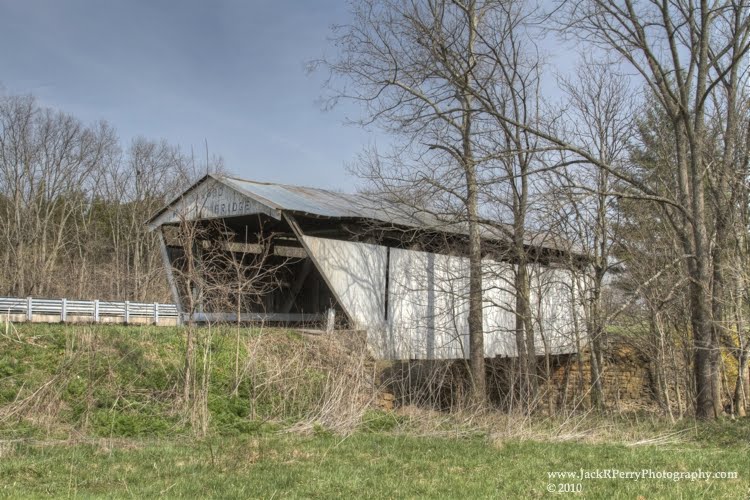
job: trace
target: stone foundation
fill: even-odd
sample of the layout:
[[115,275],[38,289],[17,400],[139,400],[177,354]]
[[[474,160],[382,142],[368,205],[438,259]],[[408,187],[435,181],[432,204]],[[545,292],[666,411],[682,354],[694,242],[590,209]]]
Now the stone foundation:
[[[464,400],[470,389],[467,362],[463,360],[413,360],[383,363],[380,370],[380,378],[383,389],[377,403],[383,410],[408,404],[425,405],[439,409],[448,409]],[[630,409],[657,409],[657,404],[654,395],[648,355],[632,340],[625,338],[610,338],[605,356],[602,382],[605,405],[623,410]],[[590,407],[590,352],[584,351],[581,355],[573,354],[551,356],[549,370],[550,376],[547,382],[547,360],[543,357],[538,358],[539,406],[552,410],[582,408]],[[494,404],[502,408],[510,408],[518,405],[517,393],[518,387],[516,358],[493,358],[486,360],[489,398]]]
[[[620,337],[611,337],[605,350],[602,374],[602,384],[605,404],[622,408],[652,408],[657,404],[653,392],[654,382],[652,378],[649,357],[633,340]],[[591,370],[591,352],[585,349],[580,355],[571,355],[558,359],[552,372],[551,382],[556,391],[559,404],[566,406],[579,403],[590,404]]]

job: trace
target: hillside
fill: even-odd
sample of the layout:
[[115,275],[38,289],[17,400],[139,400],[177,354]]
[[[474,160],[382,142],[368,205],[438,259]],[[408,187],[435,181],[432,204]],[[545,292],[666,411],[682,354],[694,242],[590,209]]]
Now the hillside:
[[0,339],[0,436],[8,438],[29,437],[63,437],[81,434],[100,437],[169,436],[195,434],[198,420],[204,428],[202,432],[222,435],[244,433],[294,424],[300,426],[323,426],[338,431],[348,431],[357,426],[373,395],[372,370],[362,369],[368,360],[362,347],[339,342],[332,338],[276,329],[259,330],[228,328],[197,329],[193,377],[196,383],[188,402],[184,401],[185,329],[163,327],[25,325],[8,327]]
[[[196,384],[188,406],[183,399],[185,330],[176,328],[42,325],[9,325],[0,332],[0,496],[59,496],[276,497],[391,497],[396,496],[543,497],[553,488],[577,488],[592,497],[671,497],[677,495],[735,498],[750,491],[750,420],[701,423],[686,419],[674,425],[650,414],[600,416],[570,414],[554,418],[515,416],[496,410],[470,411],[463,409],[442,412],[412,405],[385,412],[377,408],[377,367],[356,341],[283,330],[239,330],[229,327],[197,330],[195,357]],[[599,469],[690,473],[698,471],[737,472],[736,479],[570,480],[550,478],[551,472]]]

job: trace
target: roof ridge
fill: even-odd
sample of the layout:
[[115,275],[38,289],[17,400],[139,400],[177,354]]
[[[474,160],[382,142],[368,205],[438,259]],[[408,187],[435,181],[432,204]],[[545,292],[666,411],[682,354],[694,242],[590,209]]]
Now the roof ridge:
[[309,186],[286,184],[273,182],[261,181],[247,179],[232,175],[221,174],[220,177],[254,184],[287,188],[299,189],[299,188],[325,192],[337,195],[344,195],[361,197],[360,193],[344,192],[334,191],[330,189]]

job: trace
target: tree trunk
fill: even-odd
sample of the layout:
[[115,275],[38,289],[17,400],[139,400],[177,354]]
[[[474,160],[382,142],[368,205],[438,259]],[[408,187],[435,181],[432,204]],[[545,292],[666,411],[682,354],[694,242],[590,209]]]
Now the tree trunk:
[[603,410],[603,383],[602,379],[603,373],[603,356],[601,343],[603,330],[600,305],[601,299],[601,280],[598,279],[598,271],[594,279],[592,294],[592,299],[590,307],[588,329],[590,349],[591,400],[592,406],[598,410]]
[[741,351],[738,366],[738,372],[735,385],[734,396],[734,405],[737,416],[742,417],[746,416],[748,382],[750,374],[748,370],[748,349],[744,347]]
[[486,380],[484,350],[483,315],[482,267],[481,238],[480,229],[477,222],[478,204],[476,188],[476,180],[473,173],[467,173],[468,188],[469,238],[469,314],[468,318],[470,353],[470,362],[472,385],[472,399],[478,403],[484,403],[486,399]]

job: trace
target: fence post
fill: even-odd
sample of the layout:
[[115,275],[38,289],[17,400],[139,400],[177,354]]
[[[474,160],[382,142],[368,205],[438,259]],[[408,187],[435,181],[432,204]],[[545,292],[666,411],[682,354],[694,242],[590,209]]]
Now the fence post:
[[100,319],[99,314],[99,300],[97,299],[98,300],[94,300],[94,321],[95,323],[99,323]]
[[155,325],[158,325],[159,319],[159,304],[154,302],[153,307],[153,320]]
[[129,301],[125,301],[125,314],[124,318],[125,320],[125,324],[127,324],[130,322],[129,313]]
[[27,297],[27,321],[31,323],[33,315],[32,312],[32,301],[33,301],[32,297]]
[[332,333],[334,329],[335,319],[335,311],[333,308],[329,308],[327,312],[326,333]]
[[62,297],[61,301],[61,305],[60,322],[65,323],[67,319],[67,299]]

